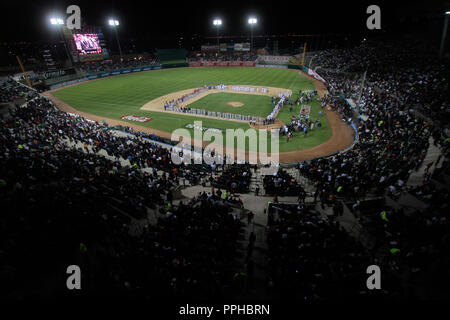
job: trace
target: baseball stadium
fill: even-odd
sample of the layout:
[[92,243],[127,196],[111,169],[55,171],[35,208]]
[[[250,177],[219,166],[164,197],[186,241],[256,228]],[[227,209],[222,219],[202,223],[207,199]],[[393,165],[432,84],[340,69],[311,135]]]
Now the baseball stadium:
[[[255,315],[271,319],[300,317],[300,307],[325,311],[324,304],[381,305],[450,300],[450,220],[448,216],[450,181],[450,132],[448,26],[450,5],[447,0],[428,4],[361,3],[350,8],[333,3],[326,9],[319,3],[305,3],[300,20],[294,11],[275,12],[270,4],[206,4],[175,11],[168,2],[145,6],[111,0],[69,2],[44,0],[31,3],[21,1],[1,3],[1,12],[23,12],[22,28],[0,33],[0,202],[0,301],[121,301],[143,301],[145,306],[162,312],[164,318],[189,319],[250,317]],[[160,13],[151,19],[146,16],[146,10]],[[303,12],[320,14],[321,21]],[[3,30],[8,30],[6,22],[0,21]]]
[[[156,70],[89,81],[48,91],[47,95],[60,109],[80,114],[90,120],[101,121],[133,127],[137,130],[155,134],[170,139],[171,132],[179,128],[188,128],[196,120],[201,120],[204,127],[222,130],[229,129],[241,129],[246,130],[252,127],[260,129],[279,129],[290,123],[293,117],[300,115],[307,105],[308,112],[303,114],[312,124],[317,120],[321,122],[321,127],[306,133],[300,132],[297,139],[288,140],[282,136],[279,140],[280,161],[293,163],[303,160],[308,160],[342,151],[353,143],[355,134],[351,126],[342,120],[338,113],[321,106],[320,99],[327,92],[323,83],[298,70],[290,69],[243,67],[225,67],[187,67]],[[205,115],[165,110],[164,104],[178,99],[204,87],[210,88],[183,103],[182,107],[206,110]],[[279,111],[271,124],[262,123],[271,112],[277,99],[272,103],[271,97],[277,98],[282,91],[291,93],[289,105]],[[233,114],[249,117],[242,120],[235,118],[221,120],[207,114],[208,111],[224,114]],[[319,94],[304,104],[300,104],[301,93],[319,91]],[[247,91],[237,91],[232,88],[242,86],[256,90],[251,93]],[[218,84],[226,84],[228,90],[219,90],[215,89]],[[252,122],[253,118],[260,120]],[[246,148],[252,147],[247,143]]]

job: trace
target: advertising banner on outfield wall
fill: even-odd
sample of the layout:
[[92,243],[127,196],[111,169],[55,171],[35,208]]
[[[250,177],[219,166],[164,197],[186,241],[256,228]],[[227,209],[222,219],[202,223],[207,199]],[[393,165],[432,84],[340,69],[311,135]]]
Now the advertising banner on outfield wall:
[[216,62],[214,61],[206,61],[201,63],[203,63],[203,66],[216,66]]
[[89,78],[88,78],[84,77],[86,78],[82,78],[70,81],[60,83],[50,86],[50,89],[53,89],[66,86],[69,85],[77,83],[82,82],[89,80]]
[[74,68],[70,68],[68,69],[64,69],[52,71],[46,71],[39,74],[41,78],[46,80],[60,77],[67,75],[77,74]]
[[290,63],[290,58],[291,60],[292,56],[283,56],[265,55],[259,55],[258,58],[258,60],[263,61],[267,63]]
[[251,61],[207,61],[203,62],[195,61],[194,62],[190,62],[188,63],[189,67],[199,67],[218,66],[238,66],[255,67],[255,62]]
[[140,68],[128,69],[114,70],[110,72],[105,72],[94,74],[89,74],[85,77],[83,78],[64,82],[52,85],[50,85],[50,89],[53,89],[66,86],[72,84],[81,82],[94,79],[107,77],[109,76],[129,73],[132,72],[137,72],[144,71],[161,69],[161,65],[155,65],[151,66],[148,66]]
[[161,69],[161,65],[154,65],[152,66],[148,66],[139,68],[114,70],[110,72],[99,73],[95,74],[88,74],[86,78],[91,79],[101,78],[113,75],[126,74],[132,72],[136,72],[154,70]]
[[254,65],[257,67],[268,68],[275,68],[286,69],[289,67],[286,65],[267,65],[258,64]]

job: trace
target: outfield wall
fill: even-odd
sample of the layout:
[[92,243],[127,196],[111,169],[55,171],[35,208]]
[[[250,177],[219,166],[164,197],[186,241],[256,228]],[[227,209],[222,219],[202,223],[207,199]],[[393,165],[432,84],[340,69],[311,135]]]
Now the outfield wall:
[[147,66],[131,68],[125,68],[113,70],[112,71],[96,73],[92,74],[88,74],[87,77],[89,80],[94,79],[107,77],[113,75],[125,74],[130,73],[136,72],[147,71],[158,69],[160,69],[163,67],[160,65],[151,65]]
[[219,66],[233,66],[256,67],[255,62],[247,61],[231,61],[215,62],[209,61],[207,62],[201,62],[179,63],[162,63],[158,65],[152,65],[140,67],[132,68],[126,68],[118,69],[106,72],[101,72],[88,74],[84,77],[79,79],[73,79],[75,80],[61,82],[50,86],[49,89],[54,89],[77,83],[82,82],[89,80],[98,79],[116,75],[132,73],[144,71],[172,68],[187,67]]
[[62,82],[49,86],[50,90],[66,86],[77,83],[95,79],[103,78],[115,75],[125,74],[137,72],[155,70],[163,68],[161,65],[150,65],[148,66],[132,68],[125,68],[113,70],[112,71],[95,73],[88,74],[84,77],[67,81]]
[[194,62],[189,62],[188,65],[190,67],[205,67],[226,66],[238,66],[251,67],[255,67],[256,62],[250,61],[202,61],[204,62],[198,61],[192,61]]
[[291,64],[273,64],[257,63],[253,61],[193,61],[188,63],[188,67],[213,67],[222,66],[251,67],[269,68],[290,69],[301,69],[300,66]]

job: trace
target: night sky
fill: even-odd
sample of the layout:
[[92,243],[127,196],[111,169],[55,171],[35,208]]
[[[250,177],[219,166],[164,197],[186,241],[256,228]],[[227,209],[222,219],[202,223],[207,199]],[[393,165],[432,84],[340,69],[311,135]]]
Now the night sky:
[[381,6],[382,18],[382,29],[386,32],[411,31],[415,28],[421,29],[423,23],[435,23],[441,25],[442,13],[446,10],[450,10],[450,1],[441,0],[423,1],[364,1],[352,2],[338,1],[274,1],[268,2],[228,1],[211,1],[207,2],[195,1],[174,2],[170,1],[149,1],[141,2],[111,0],[87,1],[72,0],[68,1],[42,0],[31,1],[17,0],[1,0],[0,9],[2,17],[0,21],[1,30],[0,41],[29,40],[45,41],[51,28],[47,20],[52,12],[64,12],[66,7],[71,4],[80,5],[83,24],[102,26],[107,29],[108,18],[115,15],[120,21],[120,31],[121,37],[131,38],[137,41],[148,40],[164,37],[189,37],[196,34],[203,36],[214,36],[216,31],[212,24],[213,18],[217,16],[223,20],[221,34],[230,36],[248,34],[249,30],[247,18],[252,14],[258,18],[258,24],[253,34],[284,34],[288,33],[307,34],[349,32],[366,32],[365,22],[368,16],[365,11],[368,5],[375,4]]

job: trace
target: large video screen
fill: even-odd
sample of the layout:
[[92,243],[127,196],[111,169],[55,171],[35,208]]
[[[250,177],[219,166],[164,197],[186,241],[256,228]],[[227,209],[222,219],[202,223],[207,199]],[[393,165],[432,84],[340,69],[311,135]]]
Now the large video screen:
[[74,34],[73,36],[79,55],[99,54],[103,51],[102,50],[99,43],[98,35],[96,34]]

